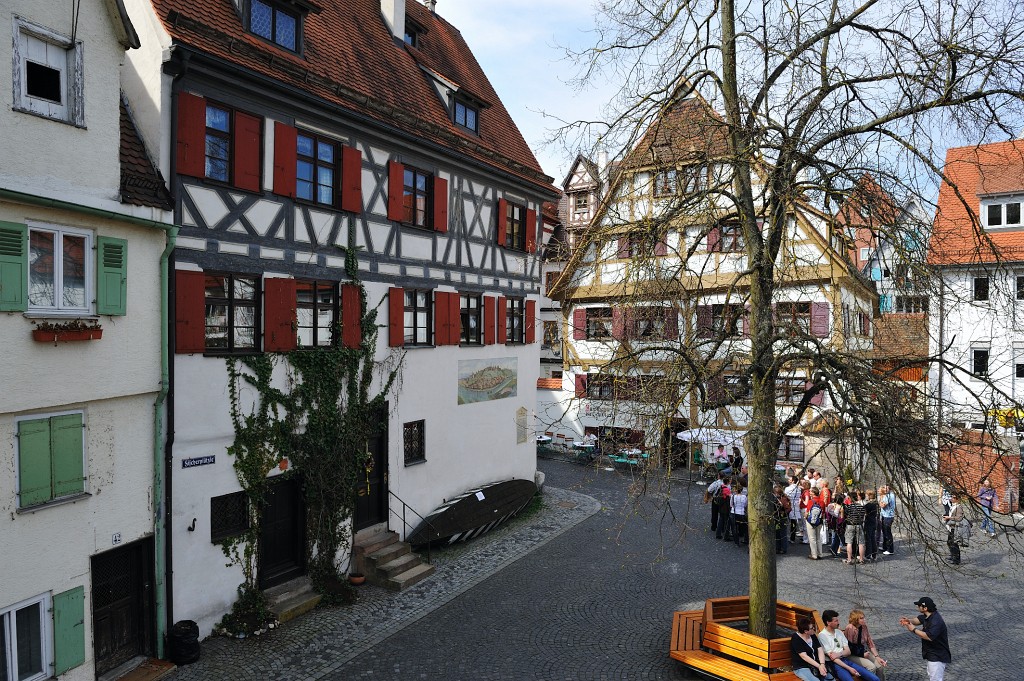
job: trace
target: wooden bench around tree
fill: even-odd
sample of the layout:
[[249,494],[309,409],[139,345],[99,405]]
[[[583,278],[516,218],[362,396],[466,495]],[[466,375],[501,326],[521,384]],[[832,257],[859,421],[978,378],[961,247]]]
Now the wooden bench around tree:
[[[669,655],[690,668],[711,676],[729,681],[800,681],[792,672],[790,638],[765,639],[729,625],[729,622],[746,621],[749,616],[749,602],[747,597],[708,599],[703,610],[681,611],[674,613]],[[777,626],[795,630],[797,618],[804,616],[810,617],[819,629],[824,627],[817,612],[812,609],[779,601],[776,607]]]

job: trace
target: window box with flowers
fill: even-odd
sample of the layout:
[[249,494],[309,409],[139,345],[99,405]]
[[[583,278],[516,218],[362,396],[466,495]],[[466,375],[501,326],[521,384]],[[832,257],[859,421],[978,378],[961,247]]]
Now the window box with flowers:
[[72,320],[64,322],[35,322],[35,327],[32,332],[33,341],[41,342],[55,342],[97,340],[102,337],[102,328],[98,323],[79,320]]

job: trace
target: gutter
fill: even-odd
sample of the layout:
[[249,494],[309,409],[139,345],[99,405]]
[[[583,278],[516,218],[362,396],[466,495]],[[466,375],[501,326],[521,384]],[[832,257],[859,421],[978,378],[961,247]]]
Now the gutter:
[[35,206],[69,211],[85,215],[164,231],[166,235],[166,245],[160,257],[160,315],[161,321],[160,350],[160,381],[158,394],[154,406],[154,468],[153,489],[154,511],[154,569],[155,581],[154,590],[157,657],[163,657],[167,630],[165,613],[167,609],[168,595],[165,589],[166,575],[165,547],[167,536],[165,526],[163,495],[165,477],[162,456],[162,444],[164,429],[163,409],[169,390],[169,347],[168,343],[169,287],[169,259],[174,248],[179,229],[176,225],[81,205],[66,201],[33,195],[6,189],[0,189],[0,199]]

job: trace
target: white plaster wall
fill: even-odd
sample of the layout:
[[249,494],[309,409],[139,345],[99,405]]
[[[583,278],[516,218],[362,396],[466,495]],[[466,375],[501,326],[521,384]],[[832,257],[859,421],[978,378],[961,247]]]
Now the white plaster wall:
[[[45,593],[55,594],[84,585],[86,597],[85,641],[86,663],[60,678],[78,681],[93,678],[90,556],[113,548],[112,534],[121,533],[121,546],[152,534],[154,510],[152,496],[153,466],[153,393],[84,402],[55,402],[42,411],[0,414],[0,514],[4,519],[0,532],[0,605],[4,606]],[[86,489],[90,496],[29,512],[18,512],[16,508],[16,417],[74,410],[84,410],[87,483]]]
[[[116,199],[119,185],[119,123],[117,103],[119,99],[119,80],[116,76],[125,52],[114,38],[112,20],[106,4],[100,0],[83,0],[79,16],[76,39],[84,44],[84,93],[85,129],[34,115],[14,111],[5,105],[3,116],[3,133],[0,137],[0,157],[9,161],[0,164],[0,187],[77,202],[91,202]],[[0,89],[9,105],[12,89],[12,39],[10,35],[14,15],[70,37],[72,33],[72,12],[69,4],[31,0],[12,0],[0,6],[0,21],[5,37],[0,43]],[[55,155],[44,150],[65,150],[65,155],[57,163]]]
[[[80,402],[156,391],[159,380],[160,317],[158,264],[165,240],[163,231],[143,227],[127,226],[70,213],[3,203],[0,207],[0,219],[23,224],[30,221],[76,227],[92,231],[94,236],[109,236],[128,239],[128,263],[127,312],[126,316],[105,316],[97,318],[104,330],[100,340],[51,344],[31,341],[32,319],[27,313],[9,313],[0,327],[0,345],[9,357],[16,353],[17,361],[6,361],[0,367],[0,413],[17,412],[73,402]],[[12,390],[7,386],[30,386],[30,389]]]
[[161,130],[170,130],[171,114],[170,107],[171,77],[162,73],[161,67],[171,43],[170,38],[160,23],[149,0],[124,0],[127,11],[140,40],[140,48],[129,50],[121,70],[121,85],[131,104],[136,124],[149,152],[153,156],[165,178],[170,177],[170,135],[162,135]]

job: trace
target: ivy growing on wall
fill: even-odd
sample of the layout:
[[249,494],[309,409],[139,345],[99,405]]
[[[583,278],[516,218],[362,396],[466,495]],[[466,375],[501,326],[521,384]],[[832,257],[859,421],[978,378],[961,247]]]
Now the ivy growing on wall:
[[[379,421],[386,413],[387,399],[398,376],[401,356],[392,355],[378,362],[374,358],[377,341],[376,308],[367,310],[364,288],[360,294],[362,335],[359,348],[331,347],[228,359],[230,410],[235,432],[234,443],[228,448],[240,483],[250,502],[250,528],[245,534],[223,544],[225,555],[242,567],[245,581],[239,591],[257,591],[257,544],[272,471],[285,457],[294,465],[285,475],[299,476],[307,508],[307,563],[314,586],[322,591],[330,580],[340,578],[337,557],[351,548],[351,524],[358,488],[365,482],[370,458],[366,444],[385,424]],[[257,394],[251,411],[245,414],[239,392],[245,387]],[[275,374],[285,389],[274,388]],[[371,393],[376,378],[380,389]]]

